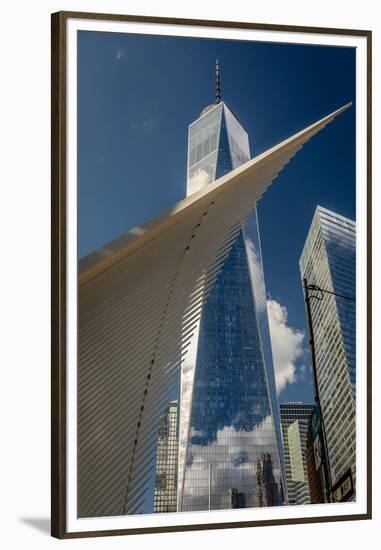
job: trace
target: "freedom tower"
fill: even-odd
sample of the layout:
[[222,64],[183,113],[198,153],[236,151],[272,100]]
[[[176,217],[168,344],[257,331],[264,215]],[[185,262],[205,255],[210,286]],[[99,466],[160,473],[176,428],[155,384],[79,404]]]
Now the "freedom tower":
[[[182,369],[181,378],[179,422],[178,511],[194,511],[283,505],[286,501],[280,423],[268,322],[265,289],[256,206],[242,224],[237,237],[210,291],[203,301],[200,320],[197,326]],[[189,126],[188,143],[187,196],[191,195],[251,159],[248,135],[233,112],[221,99],[220,74],[218,60],[216,66],[216,102],[203,109],[198,119]]]

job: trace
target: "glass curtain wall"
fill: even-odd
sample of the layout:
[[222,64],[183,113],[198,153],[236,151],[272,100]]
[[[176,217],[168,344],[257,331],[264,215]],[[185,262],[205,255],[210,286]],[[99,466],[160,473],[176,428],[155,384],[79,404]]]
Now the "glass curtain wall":
[[317,375],[322,413],[325,427],[329,460],[331,471],[332,483],[337,482],[350,468],[355,481],[356,463],[356,425],[355,421],[356,407],[356,373],[355,369],[356,321],[355,293],[356,283],[355,271],[356,265],[356,229],[355,222],[319,206],[316,210],[300,260],[301,277],[307,279],[308,284],[313,284],[342,296],[323,293],[319,299],[311,299],[311,311],[315,342]]
[[[203,306],[201,319],[182,373],[180,400],[180,421],[178,511],[188,511],[282,505],[285,500],[283,476],[283,459],[279,416],[268,324],[265,289],[256,208],[242,227],[209,295]],[[187,195],[192,194],[250,159],[249,137],[230,109],[222,102],[216,105],[207,107],[189,128],[188,167]]]

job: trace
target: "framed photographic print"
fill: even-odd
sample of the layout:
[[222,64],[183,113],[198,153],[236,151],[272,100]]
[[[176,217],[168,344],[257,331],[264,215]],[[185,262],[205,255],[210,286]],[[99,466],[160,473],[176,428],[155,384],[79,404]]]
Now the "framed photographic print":
[[362,519],[371,518],[371,249],[371,31],[63,12],[52,15],[52,536],[64,538]]

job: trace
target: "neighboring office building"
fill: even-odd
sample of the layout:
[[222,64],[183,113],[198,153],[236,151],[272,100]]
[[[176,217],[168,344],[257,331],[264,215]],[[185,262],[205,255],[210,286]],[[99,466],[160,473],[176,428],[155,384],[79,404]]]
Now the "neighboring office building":
[[313,284],[323,289],[340,294],[346,297],[341,297],[326,293],[312,292],[319,299],[310,299],[316,356],[317,377],[322,415],[324,422],[332,485],[336,484],[350,469],[354,482],[356,467],[356,434],[355,411],[356,380],[355,373],[355,303],[352,299],[355,295],[356,241],[356,229],[355,222],[340,215],[318,206],[315,213],[300,260],[301,277],[306,279],[309,285]]
[[283,443],[285,463],[286,478],[288,495],[288,501],[289,505],[293,505],[310,504],[310,499],[306,455],[308,425],[310,417],[314,410],[314,405],[301,403],[281,403],[280,410]]
[[[188,511],[282,505],[285,501],[281,434],[266,305],[266,297],[256,210],[255,206],[246,222],[240,228],[233,246],[203,306],[200,323],[183,369],[180,403],[180,433],[178,511]],[[195,122],[189,126],[187,195],[190,195],[251,159],[248,136],[235,115],[219,97],[219,80],[217,75],[216,104],[206,107]]]
[[170,401],[166,414],[160,417],[159,422],[159,434],[157,444],[156,471],[156,475],[154,497],[154,513],[173,512],[177,512],[177,478],[178,456],[178,401]]

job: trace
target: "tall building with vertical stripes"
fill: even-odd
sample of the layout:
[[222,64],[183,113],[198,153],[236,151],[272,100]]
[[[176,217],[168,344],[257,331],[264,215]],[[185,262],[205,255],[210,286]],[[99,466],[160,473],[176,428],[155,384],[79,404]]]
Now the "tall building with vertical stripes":
[[306,455],[308,425],[310,417],[314,410],[314,405],[296,402],[298,403],[280,403],[280,411],[282,434],[284,453],[288,500],[289,505],[310,504],[310,499]]
[[326,443],[331,474],[331,481],[333,485],[350,470],[354,481],[356,470],[356,371],[355,367],[356,347],[356,311],[355,300],[356,278],[356,227],[355,222],[336,213],[319,206],[316,209],[300,260],[301,278],[307,280],[308,285],[315,285],[328,292],[314,291],[310,300],[313,330],[315,343],[317,380],[320,397],[320,402],[326,437]]

